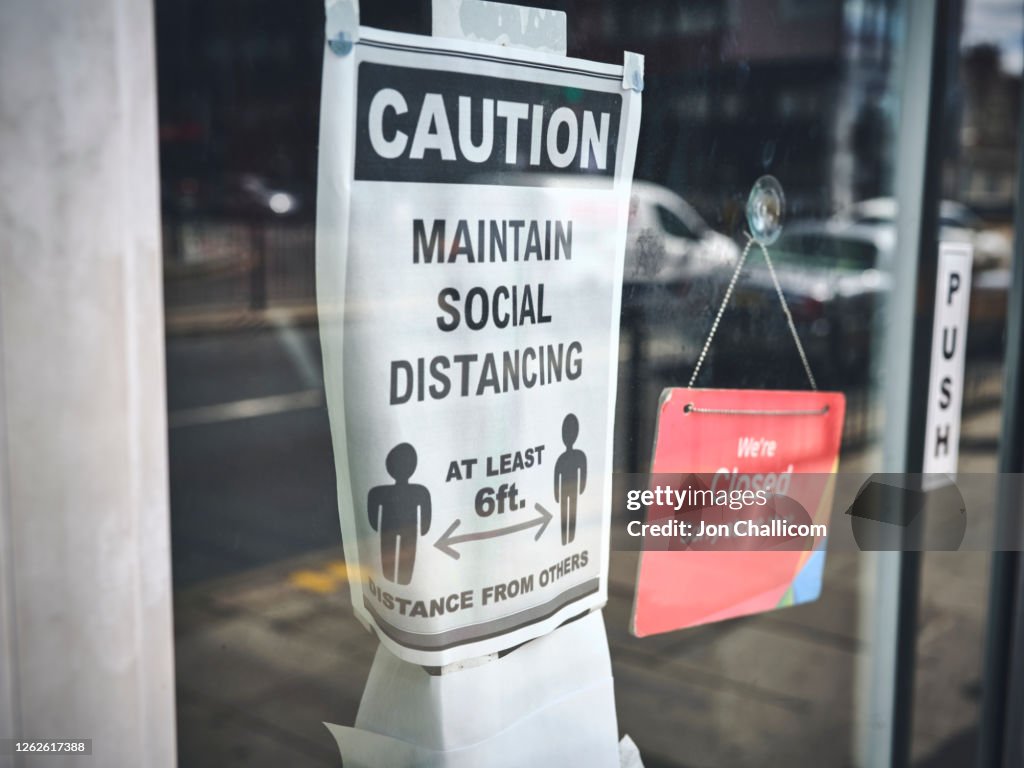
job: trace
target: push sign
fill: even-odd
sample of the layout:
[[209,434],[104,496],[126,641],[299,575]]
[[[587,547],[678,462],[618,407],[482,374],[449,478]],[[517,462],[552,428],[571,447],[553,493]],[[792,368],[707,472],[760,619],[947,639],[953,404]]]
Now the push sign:
[[936,288],[925,443],[922,472],[956,474],[957,469],[962,399],[964,387],[964,369],[973,257],[972,247],[966,243],[945,242],[940,244]]
[[440,665],[503,650],[553,630],[567,619],[605,603],[610,512],[611,449],[621,287],[629,194],[640,115],[640,93],[623,86],[623,67],[461,41],[430,39],[363,28],[350,53],[325,57],[321,127],[317,238],[317,282],[325,376],[336,461],[342,534],[356,613],[394,654],[415,664]]

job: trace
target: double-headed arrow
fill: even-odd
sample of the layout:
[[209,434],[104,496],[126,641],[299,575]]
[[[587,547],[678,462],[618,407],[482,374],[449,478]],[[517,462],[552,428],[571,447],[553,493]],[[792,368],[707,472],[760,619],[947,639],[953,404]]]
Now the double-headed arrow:
[[461,557],[461,553],[454,549],[453,545],[473,541],[497,537],[514,533],[534,527],[539,526],[534,538],[538,541],[548,527],[553,515],[538,503],[534,506],[540,516],[531,520],[495,530],[457,535],[452,535],[461,523],[458,519],[447,529],[433,545],[442,552],[456,560]]

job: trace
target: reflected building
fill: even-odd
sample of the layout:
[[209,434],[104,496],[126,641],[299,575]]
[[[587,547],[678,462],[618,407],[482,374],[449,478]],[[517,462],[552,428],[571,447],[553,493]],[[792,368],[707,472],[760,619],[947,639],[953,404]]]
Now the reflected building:
[[963,87],[963,115],[960,134],[960,155],[951,192],[959,200],[986,217],[1010,221],[1015,193],[1018,146],[1016,127],[1021,110],[1021,75],[1004,72],[999,49],[995,45],[981,44],[965,50],[961,60],[961,80]]
[[[742,204],[753,180],[767,172],[782,180],[793,217],[825,216],[852,201],[881,194],[888,184],[894,96],[887,89],[892,61],[894,0],[703,0],[681,3],[664,0],[639,6],[612,0],[534,3],[567,11],[570,54],[585,50],[590,58],[615,61],[626,48],[646,55],[647,80],[636,177],[660,183],[682,194],[716,229],[736,233],[742,224]],[[295,8],[266,0],[209,3],[187,0],[177,3],[157,2],[159,101],[165,207],[225,174],[256,174],[293,188],[312,190],[315,174],[322,36],[322,9],[318,3]],[[364,7],[363,23],[391,27],[400,19],[406,32],[429,32],[429,3],[406,1]]]
[[[592,3],[568,3],[571,51],[574,31],[588,49],[599,48],[610,60],[623,48],[641,51],[646,57],[646,83],[637,177],[655,181],[680,193],[717,228],[735,233],[742,225],[742,207],[752,182],[765,172],[777,176],[785,186],[791,217],[825,217],[856,200],[877,196],[889,189],[895,96],[889,89],[894,49],[894,0],[707,0],[694,3],[661,2],[643,8],[608,1],[602,15],[592,13]],[[589,25],[577,29],[573,17],[589,20]]]

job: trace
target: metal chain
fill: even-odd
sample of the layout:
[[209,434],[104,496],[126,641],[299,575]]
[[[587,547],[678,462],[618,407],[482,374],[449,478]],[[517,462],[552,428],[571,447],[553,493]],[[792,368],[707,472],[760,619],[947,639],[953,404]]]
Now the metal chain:
[[813,391],[817,391],[817,385],[804,349],[798,334],[787,302],[785,298],[768,251],[765,245],[759,242],[760,247],[766,261],[767,266],[787,321],[788,325],[802,362],[809,382]]
[[[770,275],[806,374],[812,390],[818,391],[818,387],[786,301],[769,254],[765,245],[757,241],[747,232],[747,242],[734,270],[722,301],[687,386],[691,390],[696,381],[733,292],[752,245],[757,242],[765,258]],[[694,412],[703,412],[693,407]]]
[[818,416],[827,414],[830,409],[828,405],[814,409],[773,410],[757,409],[721,409],[696,407],[693,403],[687,403],[683,409],[685,413],[691,413],[717,415],[755,415],[778,416]]
[[737,263],[716,316],[713,322],[707,338],[701,351],[687,387],[692,388],[698,376],[733,291],[754,240],[748,234],[748,241]]

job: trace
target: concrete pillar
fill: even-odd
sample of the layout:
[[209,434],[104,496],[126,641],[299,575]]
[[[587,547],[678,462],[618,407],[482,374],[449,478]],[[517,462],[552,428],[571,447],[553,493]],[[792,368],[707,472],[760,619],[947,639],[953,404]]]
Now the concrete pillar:
[[[171,766],[176,765],[167,478],[163,334],[153,15],[146,0],[5,0],[0,6],[0,363],[0,738],[51,739],[92,738],[93,757],[26,759],[23,765]],[[0,755],[0,765],[23,763]]]

